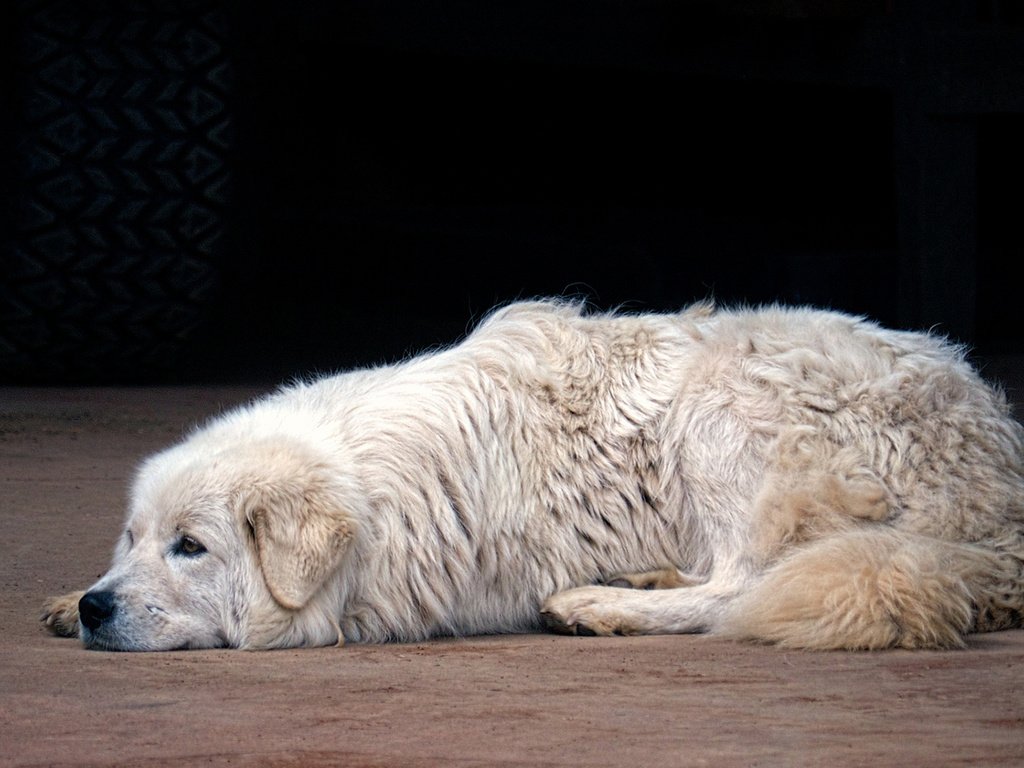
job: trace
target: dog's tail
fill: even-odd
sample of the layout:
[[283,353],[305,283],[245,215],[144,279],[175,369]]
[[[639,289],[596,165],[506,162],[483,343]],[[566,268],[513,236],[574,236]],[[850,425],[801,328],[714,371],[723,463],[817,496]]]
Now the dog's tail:
[[965,633],[1021,626],[1024,607],[1024,532],[1011,533],[1002,539],[971,544],[958,544],[896,530],[863,528],[814,541],[773,566],[753,587],[732,602],[717,634],[810,649],[950,648],[963,646]]

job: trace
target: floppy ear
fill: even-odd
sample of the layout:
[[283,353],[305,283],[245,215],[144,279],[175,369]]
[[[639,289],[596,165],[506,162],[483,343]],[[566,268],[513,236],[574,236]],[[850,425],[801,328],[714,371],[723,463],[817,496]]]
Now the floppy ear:
[[302,457],[277,445],[270,455],[264,454],[262,472],[243,493],[246,517],[253,530],[259,562],[267,585],[274,599],[284,607],[297,610],[304,606],[340,564],[354,530],[351,518],[344,510],[342,501],[332,487],[326,469],[315,462],[303,462]]

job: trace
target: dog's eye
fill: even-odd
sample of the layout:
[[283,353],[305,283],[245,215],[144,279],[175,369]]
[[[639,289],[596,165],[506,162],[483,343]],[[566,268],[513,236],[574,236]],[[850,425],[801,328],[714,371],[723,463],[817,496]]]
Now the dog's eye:
[[175,547],[175,553],[187,557],[194,557],[203,554],[207,549],[196,539],[187,535],[183,535],[178,541]]

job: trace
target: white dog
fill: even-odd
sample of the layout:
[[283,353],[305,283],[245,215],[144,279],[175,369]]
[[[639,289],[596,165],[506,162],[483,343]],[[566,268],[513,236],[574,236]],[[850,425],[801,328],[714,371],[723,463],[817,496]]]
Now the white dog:
[[532,631],[542,626],[576,634],[713,633],[809,649],[961,646],[965,633],[1021,626],[1024,603],[1024,433],[999,393],[986,386],[955,349],[930,335],[887,331],[859,318],[800,308],[718,312],[703,304],[676,315],[585,315],[577,305],[536,301],[498,310],[460,345],[394,365],[298,384],[220,418],[143,464],[134,484],[127,522],[109,570],[89,591],[51,600],[43,619],[59,634],[79,633],[89,649],[149,650],[229,646],[250,649],[362,641],[417,640],[438,635]]

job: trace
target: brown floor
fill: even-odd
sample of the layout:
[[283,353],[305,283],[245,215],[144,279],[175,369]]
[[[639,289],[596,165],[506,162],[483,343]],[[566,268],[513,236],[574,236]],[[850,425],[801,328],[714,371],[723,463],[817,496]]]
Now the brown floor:
[[968,650],[955,652],[801,653],[690,636],[604,639],[537,635],[446,640],[414,645],[364,646],[255,653],[228,651],[140,654],[87,653],[74,641],[51,638],[35,620],[43,596],[89,585],[104,569],[121,521],[126,482],[139,458],[175,439],[184,427],[251,394],[244,389],[160,388],[121,390],[0,389],[0,765],[123,766],[127,765],[388,766],[578,765],[582,766],[953,765],[1024,766],[1024,630],[974,637]]

